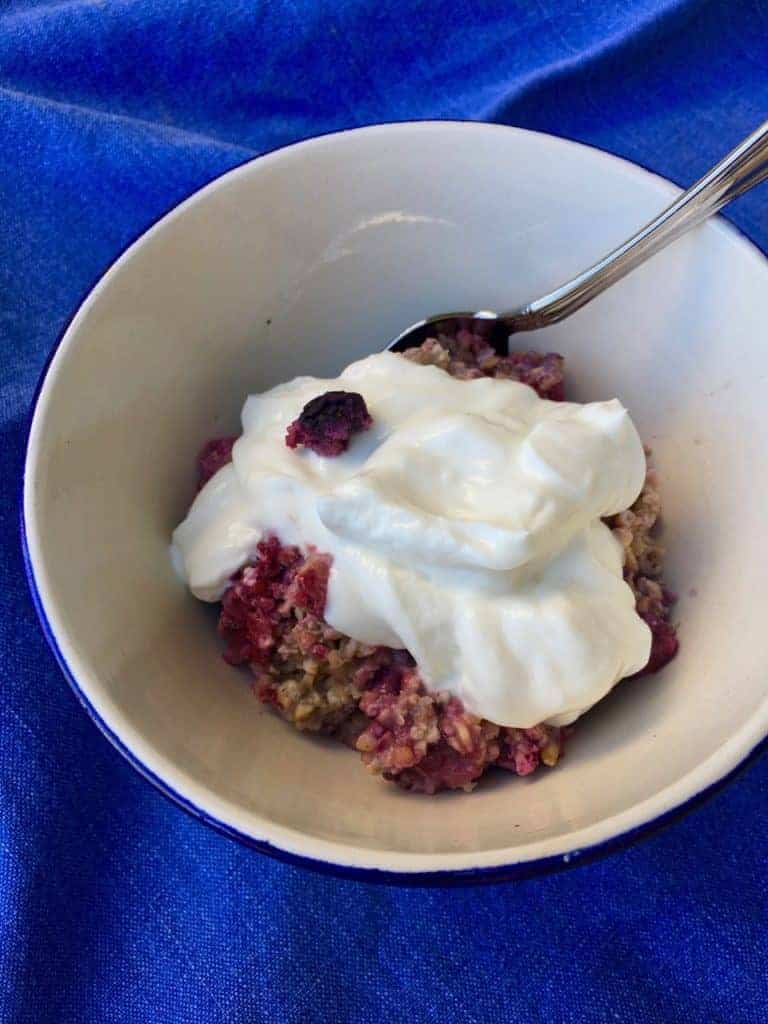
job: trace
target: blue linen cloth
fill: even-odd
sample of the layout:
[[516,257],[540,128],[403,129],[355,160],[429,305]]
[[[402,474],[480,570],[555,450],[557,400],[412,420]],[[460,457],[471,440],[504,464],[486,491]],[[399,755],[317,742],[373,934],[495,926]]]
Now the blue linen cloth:
[[[17,530],[17,499],[29,402],[45,357],[83,294],[123,247],[167,209],[216,175],[251,156],[305,136],[370,122],[429,117],[493,120],[561,134],[606,148],[686,184],[768,115],[768,3],[759,0],[410,0],[1,0],[0,9],[0,921],[0,1022],[75,1024],[413,1021],[675,1024],[764,1024],[768,1016],[768,901],[768,760],[765,756],[700,810],[630,849],[556,876],[469,890],[398,890],[320,876],[258,855],[185,816],[142,780],[87,721],[45,645],[26,590]],[[765,186],[734,204],[727,214],[763,248],[768,248],[768,194]]]

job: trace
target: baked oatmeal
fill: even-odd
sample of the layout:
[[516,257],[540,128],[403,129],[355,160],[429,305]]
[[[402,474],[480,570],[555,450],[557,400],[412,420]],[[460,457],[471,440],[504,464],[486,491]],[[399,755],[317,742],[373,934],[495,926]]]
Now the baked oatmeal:
[[[333,556],[310,546],[282,542],[279,529],[263,533],[247,561],[230,578],[221,597],[218,629],[227,662],[248,668],[253,676],[253,690],[258,699],[298,729],[332,736],[357,751],[366,769],[407,790],[430,794],[446,789],[471,790],[490,767],[526,777],[542,765],[553,768],[561,758],[570,724],[500,725],[466,709],[462,700],[448,689],[430,689],[408,650],[379,643],[363,643],[333,627],[325,618]],[[678,640],[670,616],[675,597],[663,582],[663,548],[657,536],[661,505],[656,471],[649,465],[640,492],[629,508],[601,518],[610,529],[623,559],[623,578],[633,593],[635,612],[650,629],[650,656],[633,676],[660,670],[677,654]],[[412,364],[434,367],[463,382],[488,378],[527,384],[541,399],[563,403],[565,394],[562,356],[521,351],[500,357],[481,336],[462,329],[454,336],[439,334],[402,354]],[[292,449],[306,448],[325,459],[339,458],[353,441],[375,432],[376,422],[361,394],[335,390],[319,394],[302,408],[286,429],[285,444]],[[200,488],[231,462],[235,437],[218,438],[207,443],[197,459]]]

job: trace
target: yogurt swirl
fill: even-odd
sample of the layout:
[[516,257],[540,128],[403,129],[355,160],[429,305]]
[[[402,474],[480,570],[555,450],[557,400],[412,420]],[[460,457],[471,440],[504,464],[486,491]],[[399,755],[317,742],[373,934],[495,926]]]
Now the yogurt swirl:
[[[651,633],[635,611],[633,592],[623,580],[621,550],[602,518],[628,508],[641,491],[645,473],[644,449],[626,409],[617,401],[584,404],[544,401],[527,385],[500,379],[457,380],[436,367],[418,365],[391,353],[381,353],[352,364],[335,380],[301,377],[246,400],[242,415],[243,433],[233,448],[233,461],[207,482],[173,536],[174,561],[195,596],[216,602],[263,536],[274,533],[285,543],[329,553],[333,558],[325,617],[331,626],[361,642],[410,650],[428,687],[456,694],[469,711],[504,726],[528,727],[539,723],[568,724],[599,700],[621,679],[648,663]],[[332,389],[362,393],[374,426],[354,437],[347,451],[333,459],[285,446],[285,431],[308,401]]]

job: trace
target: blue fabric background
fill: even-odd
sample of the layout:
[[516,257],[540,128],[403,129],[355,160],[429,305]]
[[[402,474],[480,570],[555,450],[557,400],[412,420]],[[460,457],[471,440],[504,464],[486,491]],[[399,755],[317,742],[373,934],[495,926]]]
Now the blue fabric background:
[[[749,0],[339,0],[0,0],[0,743],[0,1022],[26,1023],[227,1022],[499,1021],[765,1024],[767,996],[768,757],[686,819],[623,853],[557,876],[475,890],[398,890],[336,880],[268,860],[212,832],[175,809],[131,770],[82,714],[42,639],[23,580],[16,507],[28,403],[47,353],[84,292],[123,247],[164,211],[214,176],[253,155],[304,136],[374,121],[434,117],[498,120],[577,138],[634,159],[681,183],[690,181],[768,115],[768,2]],[[768,249],[768,192],[765,186],[734,204],[728,215],[759,244]]]

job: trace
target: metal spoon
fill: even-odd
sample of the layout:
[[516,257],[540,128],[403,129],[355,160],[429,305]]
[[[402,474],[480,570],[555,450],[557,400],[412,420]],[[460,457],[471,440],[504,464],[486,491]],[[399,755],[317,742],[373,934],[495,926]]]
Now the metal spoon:
[[500,354],[507,354],[509,334],[538,329],[564,320],[671,242],[718,211],[726,204],[768,178],[768,121],[766,121],[697,182],[637,233],[580,274],[549,293],[517,309],[503,313],[487,311],[445,313],[429,317],[414,324],[392,341],[386,348],[397,351],[419,344],[440,324],[443,331],[450,331],[458,326],[467,326],[487,336]]

